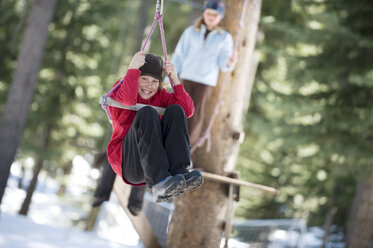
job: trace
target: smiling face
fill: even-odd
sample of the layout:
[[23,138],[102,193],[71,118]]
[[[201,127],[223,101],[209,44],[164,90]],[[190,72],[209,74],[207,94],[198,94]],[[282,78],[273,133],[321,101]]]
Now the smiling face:
[[205,9],[203,13],[203,17],[204,23],[205,23],[208,30],[212,30],[213,29],[219,24],[222,19],[222,17],[219,13],[218,11],[208,8],[206,9]]
[[148,99],[155,95],[159,87],[160,83],[161,82],[157,79],[151,76],[147,75],[141,75],[138,81],[138,92],[140,96],[144,99]]

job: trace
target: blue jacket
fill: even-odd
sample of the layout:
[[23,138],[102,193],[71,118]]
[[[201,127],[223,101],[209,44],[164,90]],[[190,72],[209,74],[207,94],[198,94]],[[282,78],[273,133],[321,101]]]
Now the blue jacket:
[[219,32],[216,30],[211,31],[205,41],[204,37],[206,30],[205,25],[201,25],[200,31],[196,31],[195,26],[189,26],[183,33],[177,45],[174,53],[172,57],[172,62],[175,66],[176,71],[178,74],[180,79],[188,80],[211,86],[216,86],[218,81],[219,69],[223,71],[230,71],[234,69],[234,66],[228,67],[227,64],[228,58],[232,55],[233,49],[233,43],[232,36],[226,31]]

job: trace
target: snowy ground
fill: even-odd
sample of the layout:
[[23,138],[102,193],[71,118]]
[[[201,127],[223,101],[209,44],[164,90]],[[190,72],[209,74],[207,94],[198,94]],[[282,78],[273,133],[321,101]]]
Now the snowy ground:
[[17,188],[17,183],[14,177],[10,177],[1,206],[0,227],[0,248],[82,248],[86,247],[93,248],[127,248],[142,247],[139,243],[139,237],[128,218],[117,202],[114,193],[112,196],[110,202],[105,203],[102,208],[99,215],[99,220],[93,232],[86,232],[73,227],[71,220],[80,219],[88,213],[75,205],[74,204],[75,195],[71,195],[70,200],[62,199],[55,194],[58,184],[52,180],[41,180],[33,196],[29,212],[27,217],[21,216],[17,214],[25,197],[25,191]]
[[8,213],[2,213],[0,225],[0,247],[5,248],[60,248],[64,247],[73,248],[82,248],[86,247],[93,248],[112,248],[135,247],[139,246],[130,246],[108,241],[96,235],[97,234],[66,228],[54,227],[47,225],[38,224],[25,217],[13,215]]

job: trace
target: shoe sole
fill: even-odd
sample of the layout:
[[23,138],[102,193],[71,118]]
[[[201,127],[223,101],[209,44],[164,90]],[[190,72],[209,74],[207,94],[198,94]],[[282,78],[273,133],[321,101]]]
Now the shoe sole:
[[202,186],[204,179],[202,175],[197,175],[190,178],[190,179],[186,181],[186,185],[184,189],[186,191],[188,191],[196,189]]
[[163,196],[158,197],[158,199],[154,202],[158,203],[163,202],[178,196],[184,193],[185,184],[185,180],[180,180],[175,186],[168,188],[165,192]]

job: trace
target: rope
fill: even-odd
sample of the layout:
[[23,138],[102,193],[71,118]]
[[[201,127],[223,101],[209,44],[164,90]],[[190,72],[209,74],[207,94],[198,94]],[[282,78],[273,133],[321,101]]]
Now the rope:
[[[211,130],[214,123],[216,117],[219,111],[219,107],[223,102],[222,97],[223,99],[223,94],[225,87],[227,79],[227,75],[225,72],[224,75],[222,82],[221,90],[220,90],[218,99],[210,120],[206,129],[196,143],[191,149],[191,153],[192,153],[198,148],[204,145],[204,144],[207,140],[207,151],[209,152],[211,149]],[[239,34],[241,30],[244,25],[244,21],[246,16],[248,0],[245,0],[241,14],[239,25],[239,27],[236,32],[234,44],[234,50],[232,51],[236,51],[238,47],[238,44]]]
[[[161,5],[160,7],[159,0],[157,0],[156,6],[155,17],[148,35],[140,51],[144,51],[146,47],[147,43],[148,43],[158,21],[160,28],[160,30],[162,45],[165,61],[167,61],[167,50],[164,32],[163,23],[162,18],[163,20],[163,1],[165,0],[161,0]],[[105,100],[102,102],[106,102],[106,98],[110,96],[123,82],[123,77],[120,82],[115,86],[106,94],[101,97]],[[112,120],[108,107],[110,105],[101,102],[101,106],[105,111],[110,121]],[[173,89],[174,88],[174,84],[170,78],[170,82]]]

